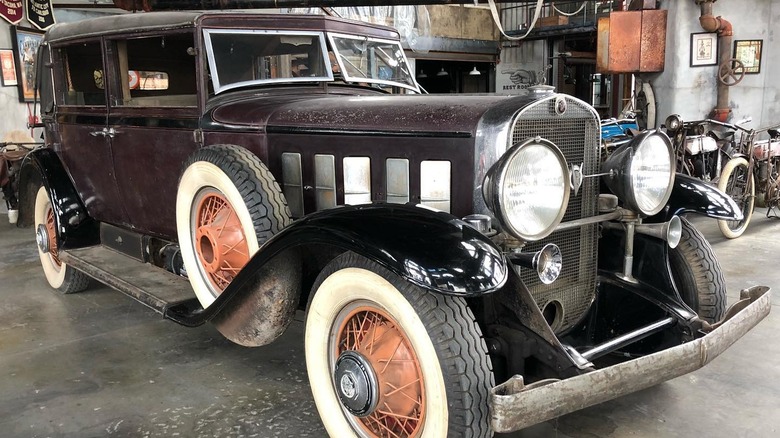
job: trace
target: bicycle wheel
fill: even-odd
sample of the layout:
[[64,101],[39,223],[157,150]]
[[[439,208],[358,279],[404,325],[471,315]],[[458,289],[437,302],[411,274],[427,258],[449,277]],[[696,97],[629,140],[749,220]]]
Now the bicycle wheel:
[[718,225],[723,235],[728,238],[735,238],[741,236],[746,229],[752,217],[755,199],[755,183],[752,177],[748,176],[748,162],[743,158],[734,158],[727,163],[719,181],[718,188],[729,196],[737,203],[743,214],[743,219],[738,221],[719,220]]

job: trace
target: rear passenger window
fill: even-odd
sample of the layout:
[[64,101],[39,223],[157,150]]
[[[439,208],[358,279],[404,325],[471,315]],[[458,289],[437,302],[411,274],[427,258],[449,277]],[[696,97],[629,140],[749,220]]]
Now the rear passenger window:
[[106,102],[101,48],[99,43],[82,43],[69,46],[60,49],[61,61],[63,65],[62,74],[57,80],[64,83],[65,87],[59,87],[62,91],[60,99],[64,105],[84,105],[88,106],[105,105]]
[[124,40],[114,42],[121,89],[116,94],[116,105],[123,106],[158,107],[193,107],[197,105],[196,67],[192,34],[186,33]]

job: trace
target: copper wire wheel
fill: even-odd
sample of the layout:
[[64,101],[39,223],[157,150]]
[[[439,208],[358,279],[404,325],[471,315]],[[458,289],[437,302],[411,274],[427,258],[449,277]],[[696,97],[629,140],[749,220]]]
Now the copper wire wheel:
[[336,337],[335,353],[337,357],[346,351],[356,351],[368,360],[378,379],[379,400],[376,409],[367,416],[360,418],[351,416],[368,437],[414,437],[420,435],[425,415],[424,380],[418,359],[407,336],[396,321],[385,312],[374,307],[360,306],[350,311],[341,322]]
[[53,211],[51,207],[49,207],[46,212],[46,220],[45,225],[48,233],[49,255],[54,263],[57,267],[61,267],[62,263],[58,257],[58,250],[56,238],[56,232],[54,215]]
[[195,211],[194,245],[199,261],[207,278],[217,294],[221,293],[250,259],[247,241],[241,222],[234,209],[221,192],[210,190],[199,198]]

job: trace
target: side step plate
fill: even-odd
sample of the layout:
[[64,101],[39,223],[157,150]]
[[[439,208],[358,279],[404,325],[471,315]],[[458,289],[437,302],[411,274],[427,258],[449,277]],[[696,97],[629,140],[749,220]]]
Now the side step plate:
[[164,315],[168,308],[193,301],[198,302],[187,278],[180,277],[149,264],[143,263],[100,245],[91,247],[64,251],[59,254],[62,261],[95,279],[127,295],[154,310]]

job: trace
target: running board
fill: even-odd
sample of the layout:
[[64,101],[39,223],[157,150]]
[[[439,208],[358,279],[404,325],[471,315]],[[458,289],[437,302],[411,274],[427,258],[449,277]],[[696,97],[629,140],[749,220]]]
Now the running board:
[[187,279],[173,274],[150,264],[141,262],[101,245],[91,247],[62,251],[59,255],[61,260],[65,263],[95,279],[125,294],[164,316],[168,309],[174,306],[182,305],[187,308],[200,307]]

